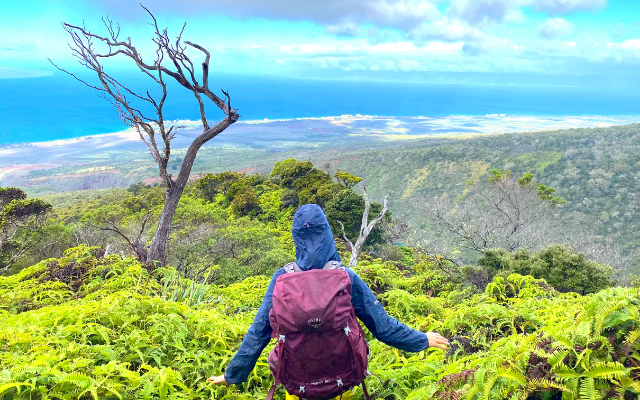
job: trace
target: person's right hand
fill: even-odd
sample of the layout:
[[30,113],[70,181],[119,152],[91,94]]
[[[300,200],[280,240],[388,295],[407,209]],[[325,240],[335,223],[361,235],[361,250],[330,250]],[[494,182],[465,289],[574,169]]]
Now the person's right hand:
[[208,382],[212,382],[213,384],[217,384],[226,383],[226,380],[224,375],[219,375],[221,376],[213,376],[209,378],[208,377]]
[[429,347],[436,347],[445,350],[448,348],[449,344],[449,340],[445,338],[438,333],[433,332],[429,332],[427,333],[426,333],[428,340],[429,343]]

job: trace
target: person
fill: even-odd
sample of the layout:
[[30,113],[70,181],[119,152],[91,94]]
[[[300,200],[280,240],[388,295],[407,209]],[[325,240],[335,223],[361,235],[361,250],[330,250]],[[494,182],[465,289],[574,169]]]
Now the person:
[[[352,284],[352,297],[351,301],[357,317],[369,330],[376,339],[388,345],[410,352],[418,352],[431,347],[447,349],[449,341],[437,333],[431,332],[425,333],[412,329],[389,316],[366,283],[351,269],[345,267]],[[327,218],[321,208],[314,204],[308,204],[299,207],[294,216],[292,234],[296,251],[296,265],[303,271],[322,268],[328,261],[341,261]],[[277,278],[285,273],[284,268],[280,268],[273,275],[262,303],[237,352],[229,363],[223,375],[209,377],[209,381],[215,384],[225,383],[238,384],[246,381],[263,350],[271,339],[272,330],[269,319],[269,313],[272,307],[272,295]],[[287,399],[298,398],[294,396],[287,395]]]

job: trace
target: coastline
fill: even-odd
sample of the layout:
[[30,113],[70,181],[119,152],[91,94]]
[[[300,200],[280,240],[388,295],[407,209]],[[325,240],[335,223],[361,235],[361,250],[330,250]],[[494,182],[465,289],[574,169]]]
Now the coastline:
[[[494,134],[520,132],[530,132],[576,128],[605,127],[635,123],[640,123],[640,115],[619,115],[615,116],[605,115],[567,115],[563,116],[551,115],[520,115],[498,114],[471,115],[425,116],[390,116],[351,114],[320,117],[304,117],[284,119],[269,119],[238,121],[232,126],[266,126],[270,124],[276,124],[311,121],[322,121],[337,125],[348,124],[357,121],[411,121],[428,122],[444,126],[446,122],[451,124],[452,128],[458,126],[462,122],[478,121],[495,122],[486,126],[474,126],[479,130],[478,134]],[[108,147],[127,142],[134,142],[140,140],[137,133],[131,127],[120,131],[109,132],[63,139],[57,139],[46,141],[0,143],[0,156],[6,150],[30,146],[43,148],[69,145],[94,140],[101,143],[101,147]],[[200,121],[187,120],[166,121],[184,132],[191,132],[202,127]],[[456,132],[453,128],[450,134],[468,134],[468,132]],[[422,134],[419,138],[430,136]],[[435,134],[431,136],[443,136],[440,134]]]
[[[339,157],[340,153],[359,149],[412,146],[418,142],[421,146],[453,139],[465,140],[490,135],[527,133],[578,128],[602,128],[640,122],[640,116],[542,116],[491,115],[477,116],[459,115],[443,117],[387,117],[356,114],[315,118],[245,121],[236,123],[201,148],[193,173],[233,170],[264,165],[289,157],[304,158],[311,154],[334,153]],[[149,154],[149,149],[139,138],[137,132],[130,128],[124,131],[66,139],[0,146],[0,186],[15,186],[25,188],[34,193],[105,188],[131,185],[157,175],[157,168]],[[172,171],[178,171],[181,156],[194,138],[202,132],[198,121],[179,120],[174,122],[178,128],[178,134],[172,142]]]

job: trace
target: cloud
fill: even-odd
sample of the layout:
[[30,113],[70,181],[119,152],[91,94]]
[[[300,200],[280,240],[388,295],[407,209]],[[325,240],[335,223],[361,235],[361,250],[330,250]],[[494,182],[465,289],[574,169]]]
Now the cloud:
[[22,52],[32,50],[36,49],[34,44],[23,45],[21,44],[3,44],[1,45],[0,46],[0,52],[3,51],[13,51]]
[[609,46],[611,48],[618,48],[625,49],[640,50],[640,39],[630,39],[620,43],[610,43]]
[[484,47],[482,42],[468,42],[470,43],[465,43],[462,48],[462,52],[467,55],[472,56],[478,56],[486,52],[488,50]]
[[361,26],[352,22],[345,22],[345,23],[334,25],[330,25],[326,26],[327,33],[332,34],[339,36],[350,37],[356,37],[365,34],[365,30],[361,28]]
[[422,43],[434,40],[439,40],[449,42],[475,40],[481,40],[485,34],[477,28],[472,27],[465,22],[446,17],[430,24],[423,24],[409,34],[409,38],[415,42]]
[[[311,21],[328,27],[337,34],[344,33],[348,35],[355,33],[354,26],[362,24],[399,29],[403,31],[410,31],[425,21],[438,18],[440,14],[435,3],[440,0],[325,0],[321,1],[281,0],[183,0],[179,2],[172,0],[149,0],[144,3],[153,13],[190,14],[201,14],[207,12],[214,12],[237,18],[264,18],[280,20]],[[121,18],[145,18],[144,12],[136,9],[129,0],[98,0],[99,4],[108,12]]]
[[0,79],[9,79],[26,78],[30,78],[43,77],[52,75],[52,71],[47,71],[32,69],[26,69],[8,68],[0,67]]
[[581,11],[595,11],[603,9],[607,6],[607,0],[534,0],[532,4],[533,8],[538,11],[544,12],[550,15],[564,15]]
[[[619,63],[624,62],[638,63],[640,60],[640,39],[629,39],[619,43],[608,43],[606,47],[609,52],[609,54],[615,61]],[[637,64],[636,69],[637,71]]]
[[538,26],[538,32],[540,36],[546,39],[556,39],[560,37],[571,35],[575,31],[575,27],[572,23],[561,18],[549,18],[543,23]]
[[340,46],[322,45],[313,43],[311,44],[304,44],[285,46],[280,46],[280,53],[286,55],[304,55],[308,54],[319,55],[323,54],[339,55],[350,54],[359,51],[361,48],[351,45]]
[[518,5],[518,2],[513,0],[454,0],[451,2],[450,15],[474,25],[481,24],[501,22],[507,17],[512,9]]
[[523,7],[531,7],[537,11],[545,13],[552,16],[565,15],[582,11],[597,11],[603,9],[607,4],[607,0],[452,0],[449,12],[451,16],[465,21],[473,25],[499,23],[504,21],[513,22],[521,22],[524,18],[521,9]]
[[418,46],[414,43],[410,41],[398,41],[396,42],[381,43],[373,45],[365,42],[360,46],[347,45],[341,46],[323,46],[315,44],[303,44],[288,46],[281,46],[279,49],[279,55],[301,58],[312,58],[351,59],[359,57],[383,57],[389,57],[393,59],[406,58],[407,56],[436,55],[458,55],[462,47],[462,43],[450,43],[439,41],[432,41],[423,46]]
[[503,56],[508,56],[521,51],[524,47],[515,45],[509,42],[509,40],[495,36],[488,35],[479,40],[474,40],[464,43],[461,49],[462,53],[469,56],[476,56],[500,53]]

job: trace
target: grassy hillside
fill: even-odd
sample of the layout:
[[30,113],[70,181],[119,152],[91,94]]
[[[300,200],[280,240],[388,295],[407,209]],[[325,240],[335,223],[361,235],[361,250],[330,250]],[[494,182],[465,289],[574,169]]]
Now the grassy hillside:
[[378,198],[390,192],[392,208],[396,216],[408,220],[420,235],[439,235],[437,228],[428,224],[424,213],[415,203],[447,194],[460,200],[466,193],[466,181],[486,181],[491,169],[512,170],[515,174],[534,173],[537,180],[557,189],[557,194],[567,199],[567,203],[557,209],[557,223],[549,233],[550,241],[562,242],[572,235],[596,235],[613,242],[628,250],[637,250],[640,246],[640,219],[636,210],[640,209],[640,161],[637,157],[640,147],[640,124],[606,128],[581,129],[521,134],[510,134],[450,140],[445,143],[413,142],[410,147],[379,149],[349,153],[334,161],[332,165],[349,171],[364,178],[370,193]]

